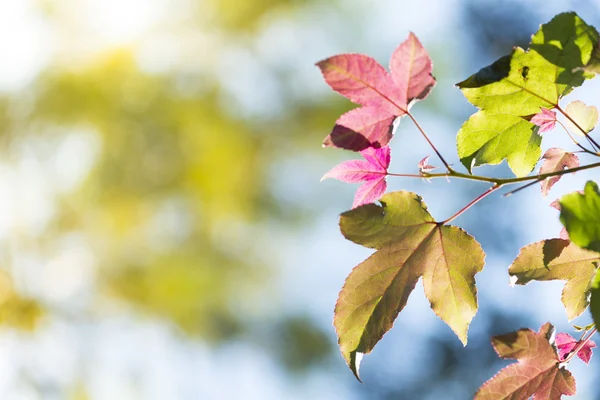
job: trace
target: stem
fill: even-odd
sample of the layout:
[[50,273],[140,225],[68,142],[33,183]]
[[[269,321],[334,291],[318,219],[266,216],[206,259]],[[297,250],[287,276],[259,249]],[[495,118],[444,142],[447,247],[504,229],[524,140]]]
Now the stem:
[[548,173],[531,176],[512,178],[495,178],[461,173],[453,170],[443,173],[423,173],[422,175],[412,174],[402,174],[388,173],[389,176],[409,177],[422,178],[456,178],[476,181],[487,182],[499,185],[503,185],[523,182],[536,181],[540,181],[550,177],[563,175],[593,168],[600,167],[600,162],[590,164],[569,169],[556,171]]
[[444,225],[452,221],[478,202],[486,197],[493,192],[503,186],[496,184],[490,188],[470,202],[457,212],[453,215],[445,220],[437,223],[440,225]]
[[574,143],[577,146],[584,152],[588,153],[595,156],[599,156],[599,154],[595,152],[588,149],[582,145],[573,137],[569,131],[562,122],[557,120],[556,122],[558,122],[565,131],[570,138]]
[[585,345],[598,330],[595,326],[590,332],[590,333],[584,340],[583,338],[579,341],[577,345],[562,362],[563,363],[568,363]]
[[508,192],[503,195],[503,197],[507,197],[520,191],[534,185],[538,183],[538,181],[532,181],[518,188]]
[[434,151],[438,157],[447,169],[449,172],[453,172],[453,170],[429,138],[423,129],[411,113],[407,111],[407,114],[412,121]]
[[590,142],[595,149],[596,150],[600,149],[600,145],[589,136],[587,132],[583,129],[581,127],[578,123],[574,120],[557,104],[555,107],[557,110],[573,123],[573,125],[577,127],[585,136]]

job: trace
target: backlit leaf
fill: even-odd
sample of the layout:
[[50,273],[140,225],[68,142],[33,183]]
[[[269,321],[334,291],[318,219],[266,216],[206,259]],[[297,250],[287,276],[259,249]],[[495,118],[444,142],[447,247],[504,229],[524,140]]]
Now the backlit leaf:
[[[541,157],[545,160],[540,169],[539,173],[542,174],[565,170],[565,169],[574,168],[579,166],[579,160],[576,155],[558,148],[551,148]],[[554,184],[559,181],[562,176],[554,176],[549,178],[548,178],[541,182],[541,189],[543,196],[546,196]]]
[[540,329],[539,333],[525,329],[492,338],[493,346],[499,356],[505,358],[516,359],[517,362],[503,369],[480,388],[475,396],[475,400],[498,400],[502,399],[525,400],[532,396],[536,399],[558,400],[563,395],[574,395],[576,391],[575,381],[570,372],[560,365],[559,357],[551,343],[554,329],[550,323],[546,323]]
[[538,133],[539,128],[522,117],[498,113],[492,113],[480,110],[469,118],[463,125],[457,135],[457,143],[458,153],[462,163],[470,171],[474,167],[486,164],[499,164],[506,158],[510,167],[516,176],[524,176],[533,170],[541,154],[541,137]]
[[358,364],[363,354],[369,353],[386,332],[391,328],[395,319],[406,303],[419,278],[423,277],[424,290],[433,310],[458,336],[466,345],[468,327],[477,310],[476,289],[474,275],[482,270],[484,262],[484,254],[479,244],[462,229],[436,223],[419,196],[413,193],[402,191],[385,194],[380,200],[381,205],[369,204],[341,214],[340,228],[346,238],[363,246],[378,249],[375,253],[353,269],[347,279],[336,304],[334,321],[342,354],[353,372],[358,378]]
[[540,127],[539,132],[541,134],[553,130],[555,126],[556,122],[556,112],[542,107],[540,112],[531,118],[530,122]]
[[[487,113],[491,117],[486,119],[479,117],[475,129],[473,120],[469,119],[461,129],[458,146],[460,159],[469,170],[473,165],[496,164],[506,158],[515,175],[520,176],[531,172],[535,164],[534,155],[539,156],[541,139],[524,142],[525,129],[516,130],[512,126],[517,125],[518,117],[525,119],[532,115],[540,113],[540,109],[552,109],[558,105],[558,101],[575,87],[581,85],[585,79],[593,76],[579,69],[590,60],[592,49],[598,44],[598,34],[594,28],[589,26],[574,13],[564,13],[556,16],[548,23],[541,26],[539,31],[532,37],[530,49],[526,50],[516,47],[510,56],[505,56],[457,85],[471,103]],[[498,128],[502,132],[510,126],[507,137],[515,135],[520,144],[516,146],[512,145],[510,140],[499,140],[489,143],[491,139],[499,135]],[[502,118],[510,119],[505,123],[499,122]],[[484,132],[483,138],[479,138],[479,130]],[[515,165],[515,156],[519,161],[519,165]]]
[[578,100],[570,102],[566,107],[565,111],[571,119],[566,119],[566,124],[572,133],[582,136],[586,133],[588,133],[594,129],[598,122],[598,109],[594,106],[586,106],[584,102]]
[[425,98],[436,83],[432,75],[432,63],[427,53],[415,35],[410,33],[408,38],[396,49],[391,58],[390,65],[391,74],[373,58],[359,54],[345,54],[334,56],[317,63],[326,81],[334,90],[363,107],[342,115],[338,120],[333,130],[324,141],[324,145],[359,151],[369,147],[384,147],[392,137],[391,126],[395,118],[406,114],[411,103]]
[[585,186],[583,194],[576,192],[565,195],[560,199],[561,211],[560,218],[568,233],[571,240],[580,247],[600,252],[600,194],[596,182],[588,181]]
[[355,183],[364,182],[361,187],[357,190],[352,208],[378,200],[385,191],[387,187],[386,180],[387,172],[390,162],[390,148],[386,146],[382,148],[376,149],[370,147],[362,151],[361,154],[366,160],[352,160],[346,161],[336,166],[324,175],[322,179],[333,178],[348,183]]
[[600,253],[583,249],[565,239],[550,239],[531,244],[522,248],[518,256],[509,268],[509,274],[517,280],[513,283],[524,285],[532,281],[566,280],[561,299],[566,310],[569,321],[581,315],[588,306],[588,298],[592,280],[596,273],[600,259]]
[[[559,354],[560,360],[564,360],[575,348],[579,343],[577,340],[570,335],[566,333],[558,333],[556,336],[556,346],[558,350]],[[592,349],[596,347],[596,344],[592,340],[588,340],[582,348],[577,352],[577,356],[584,362],[588,364],[591,358],[592,354]]]

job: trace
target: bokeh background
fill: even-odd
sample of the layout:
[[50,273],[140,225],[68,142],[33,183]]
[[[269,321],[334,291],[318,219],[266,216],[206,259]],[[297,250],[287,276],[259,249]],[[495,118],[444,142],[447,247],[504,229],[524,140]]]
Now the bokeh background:
[[[362,363],[363,386],[355,381],[339,354],[331,321],[335,299],[347,273],[370,252],[344,240],[337,229],[338,214],[351,206],[354,186],[319,179],[333,165],[356,154],[320,146],[338,115],[354,106],[328,89],[313,63],[342,52],[368,53],[386,65],[392,51],[413,30],[431,54],[438,83],[431,96],[412,110],[446,157],[458,166],[454,138],[461,124],[474,110],[452,85],[510,51],[513,45],[527,46],[531,33],[558,12],[574,9],[589,23],[600,27],[600,5],[597,1],[359,0],[4,0],[0,6],[0,399],[18,399],[465,399],[507,362],[498,360],[489,343],[489,336],[550,321],[561,330],[573,333],[560,302],[561,283],[534,283],[524,287],[509,288],[507,268],[524,244],[559,235],[558,215],[548,204],[563,193],[580,188],[598,172],[585,172],[560,182],[546,199],[535,187],[508,198],[490,197],[455,222],[480,240],[487,254],[486,267],[479,277],[480,310],[473,323],[466,349],[429,309],[419,284],[392,330]],[[390,189],[419,191],[435,218],[444,219],[486,188],[479,183],[409,180],[391,179]],[[432,153],[409,122],[403,120],[393,141],[393,172],[416,172],[418,160]],[[600,397],[594,380],[600,368],[597,355],[588,367],[577,360],[571,363],[581,400]],[[599,82],[593,81],[571,95],[598,106]],[[544,145],[569,144],[556,129]],[[504,165],[479,171],[506,177],[510,172]],[[590,320],[587,314],[575,322],[584,325]]]

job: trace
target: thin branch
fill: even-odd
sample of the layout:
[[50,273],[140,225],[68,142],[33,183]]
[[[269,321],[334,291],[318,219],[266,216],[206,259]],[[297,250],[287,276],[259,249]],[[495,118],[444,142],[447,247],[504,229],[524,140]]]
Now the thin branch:
[[449,172],[453,172],[453,170],[450,165],[444,158],[429,138],[423,129],[419,124],[412,114],[408,111],[407,114],[412,121],[434,151],[438,157],[447,169]]
[[595,148],[595,150],[596,150],[600,149],[600,146],[582,127],[570,116],[557,104],[555,107],[557,110],[573,123],[573,125],[577,127],[585,136]]
[[486,191],[477,197],[453,215],[445,220],[437,223],[441,225],[444,225],[450,222],[465,212],[471,207],[486,197],[493,192],[499,189],[503,185],[494,185]]

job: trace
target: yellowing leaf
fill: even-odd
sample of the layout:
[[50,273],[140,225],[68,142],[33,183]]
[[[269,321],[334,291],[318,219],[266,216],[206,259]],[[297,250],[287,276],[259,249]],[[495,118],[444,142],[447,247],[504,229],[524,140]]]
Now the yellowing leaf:
[[425,293],[434,312],[455,332],[462,342],[466,344],[468,327],[477,310],[476,289],[474,275],[482,270],[485,256],[480,246],[473,238],[460,228],[442,225],[434,221],[419,196],[411,192],[402,191],[385,194],[380,200],[381,205],[369,204],[344,213],[340,219],[340,228],[346,238],[364,246],[377,249],[375,253],[353,269],[347,279],[336,304],[334,321],[342,353],[353,373],[358,377],[358,364],[363,354],[369,353],[392,325],[399,312],[403,309],[418,280],[422,275]]
[[600,253],[583,249],[565,239],[551,239],[534,243],[522,248],[518,256],[509,269],[509,274],[516,279],[515,284],[524,285],[532,281],[567,280],[562,293],[562,300],[570,321],[583,313],[589,304],[588,298],[592,279],[595,275],[600,259]]
[[566,124],[572,133],[582,136],[586,133],[588,133],[594,129],[598,122],[598,109],[594,106],[586,106],[584,102],[578,100],[570,102],[566,107],[565,112],[570,116],[566,120]]

